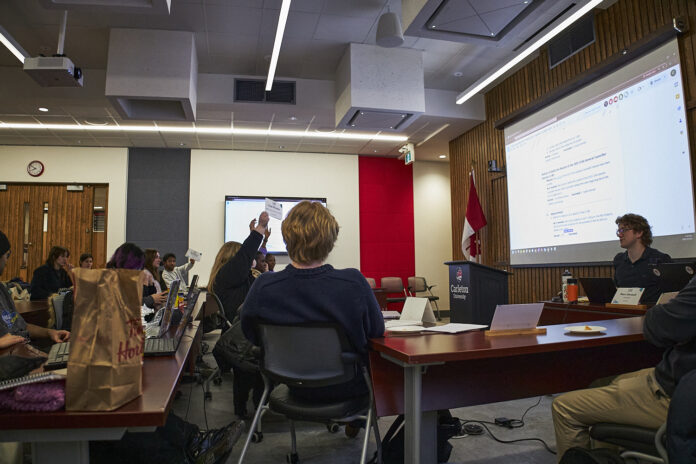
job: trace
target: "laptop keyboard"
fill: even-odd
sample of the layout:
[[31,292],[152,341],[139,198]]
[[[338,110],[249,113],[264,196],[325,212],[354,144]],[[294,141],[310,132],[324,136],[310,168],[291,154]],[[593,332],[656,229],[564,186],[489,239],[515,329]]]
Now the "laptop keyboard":
[[144,350],[145,354],[164,353],[173,353],[176,349],[175,338],[151,338],[145,340]]
[[48,360],[44,365],[44,370],[52,370],[61,369],[67,367],[67,365],[69,354],[70,342],[65,342],[63,343],[57,343],[52,346],[48,356]]
[[[53,344],[48,355],[48,359],[44,366],[44,370],[55,370],[67,367],[70,348],[70,342]],[[145,356],[150,356],[160,354],[173,354],[176,350],[177,346],[175,338],[151,338],[145,340],[144,349]]]

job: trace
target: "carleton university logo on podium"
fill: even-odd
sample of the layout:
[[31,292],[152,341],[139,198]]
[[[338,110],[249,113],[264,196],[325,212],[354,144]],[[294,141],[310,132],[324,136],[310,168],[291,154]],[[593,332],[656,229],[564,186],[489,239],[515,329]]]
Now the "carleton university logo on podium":
[[457,267],[455,275],[456,283],[457,284],[450,282],[450,290],[451,298],[456,299],[462,300],[466,300],[469,293],[469,287],[461,285],[463,278],[463,270],[461,267]]

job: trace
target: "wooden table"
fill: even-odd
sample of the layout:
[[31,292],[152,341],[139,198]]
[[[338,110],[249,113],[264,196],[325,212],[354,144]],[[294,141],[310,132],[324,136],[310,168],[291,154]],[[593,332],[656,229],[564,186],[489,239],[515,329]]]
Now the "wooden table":
[[405,417],[405,455],[407,463],[436,463],[436,410],[447,409],[561,392],[587,387],[595,379],[656,365],[661,356],[661,351],[644,341],[642,330],[643,317],[619,319],[597,321],[592,324],[607,327],[606,334],[591,336],[578,336],[565,334],[563,325],[547,326],[547,335],[514,335],[487,338],[481,331],[450,335],[440,334],[382,338],[370,340],[370,365],[378,417],[403,413]]
[[601,319],[602,320],[641,316],[645,315],[646,309],[630,308],[607,308],[604,304],[578,303],[573,304],[569,303],[545,301],[539,325],[567,324],[592,321]]
[[373,291],[377,300],[379,306],[382,311],[386,311],[387,309],[387,297],[388,293],[382,288],[372,288]]
[[164,425],[181,375],[193,343],[199,333],[199,323],[195,322],[187,326],[175,356],[145,357],[143,367],[143,394],[115,411],[107,412],[73,412],[61,411],[46,413],[22,412],[0,412],[0,441],[14,441],[31,442],[34,463],[89,463],[89,440],[119,440],[127,430],[133,432],[145,432],[154,431],[156,427]]
[[44,299],[45,300],[37,300],[29,301],[31,300],[14,301],[17,312],[24,318],[26,322],[43,327],[47,327],[49,316],[49,305],[48,300]]

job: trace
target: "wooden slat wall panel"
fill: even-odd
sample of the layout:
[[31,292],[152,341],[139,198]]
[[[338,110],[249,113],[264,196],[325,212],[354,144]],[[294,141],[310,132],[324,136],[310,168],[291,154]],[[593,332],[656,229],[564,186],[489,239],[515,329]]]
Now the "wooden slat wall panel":
[[[598,10],[596,17],[596,42],[552,70],[548,70],[548,58],[545,48],[538,57],[487,93],[485,97],[487,121],[450,142],[450,166],[452,201],[453,259],[463,259],[460,246],[469,185],[468,174],[471,166],[475,166],[478,194],[489,224],[481,231],[483,264],[509,270],[509,242],[506,179],[497,174],[487,172],[487,161],[493,159],[504,166],[504,133],[494,128],[494,122],[535,100],[664,25],[671,23],[673,17],[688,16],[690,30],[678,38],[682,63],[686,102],[696,102],[696,0],[620,0],[606,10]],[[551,298],[560,288],[562,267],[514,269],[509,281],[509,299],[511,303],[525,303]],[[609,266],[569,267],[574,276],[613,276],[613,269]],[[689,108],[687,114],[692,160],[692,173],[696,172],[695,160],[696,108]]]

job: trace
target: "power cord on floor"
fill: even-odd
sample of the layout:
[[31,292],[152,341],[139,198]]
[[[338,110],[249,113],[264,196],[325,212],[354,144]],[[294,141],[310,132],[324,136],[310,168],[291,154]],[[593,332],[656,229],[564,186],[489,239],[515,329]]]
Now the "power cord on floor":
[[206,428],[206,430],[210,430],[208,424],[206,408],[205,390],[205,386],[204,384],[200,384],[202,389],[203,395],[203,409],[204,417]]
[[503,440],[495,436],[487,425],[494,425],[511,429],[524,427],[524,419],[529,411],[540,404],[542,397],[539,397],[538,401],[533,405],[527,408],[520,419],[508,419],[504,417],[496,418],[494,422],[489,421],[469,420],[461,420],[462,426],[462,434],[451,438],[458,439],[464,438],[470,435],[482,435],[485,429],[492,438],[499,443],[508,444],[527,441],[536,441],[541,442],[546,450],[553,455],[557,454],[543,439],[536,437],[507,440]]

